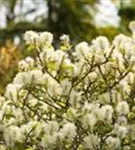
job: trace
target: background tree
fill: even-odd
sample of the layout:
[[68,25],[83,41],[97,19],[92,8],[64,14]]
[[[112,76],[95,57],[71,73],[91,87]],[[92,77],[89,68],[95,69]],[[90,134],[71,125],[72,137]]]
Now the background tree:
[[[69,35],[73,38],[76,38],[76,34],[79,40],[86,40],[90,39],[90,35],[94,34],[95,33],[91,31],[93,30],[95,31],[95,28],[92,21],[92,17],[89,12],[88,9],[90,9],[94,10],[94,6],[95,2],[98,2],[98,0],[95,1],[91,0],[71,0],[65,0],[61,1],[53,0],[47,0],[48,8],[48,30],[49,28],[51,32],[55,33],[55,35],[59,36],[63,33],[71,34]],[[91,29],[92,27],[92,30]]]
[[[7,26],[3,31],[3,29],[0,31],[3,36],[3,39],[7,37],[13,38],[15,34],[20,35],[25,31],[30,29],[33,30],[41,31],[46,30],[52,31],[55,35],[57,37],[62,34],[66,33],[70,34],[73,38],[77,35],[78,40],[85,39],[87,40],[90,39],[90,34],[92,35],[91,36],[97,32],[93,32],[91,31],[93,30],[95,31],[95,28],[92,22],[92,17],[89,12],[88,9],[90,9],[94,10],[94,3],[99,1],[97,0],[96,1],[90,0],[71,0],[65,0],[61,1],[57,0],[46,0],[42,1],[44,9],[45,7],[45,10],[47,6],[47,14],[42,14],[45,16],[39,16],[41,17],[39,22],[38,23],[35,19],[34,23],[29,21],[23,20],[22,22],[21,18],[19,22],[15,21],[17,17],[20,17],[20,19],[22,15],[24,18],[29,14],[36,11],[36,9],[31,9],[26,12],[25,13],[21,12],[20,16],[15,15],[15,9],[17,5],[22,5],[23,7],[23,1],[25,0],[19,1],[21,0],[12,0],[8,1],[8,0],[5,1],[1,0],[1,4],[5,5],[7,9],[6,19],[7,25]],[[34,3],[36,3],[36,1],[34,0],[30,0]],[[92,30],[89,29],[93,28],[92,29]],[[87,7],[90,6],[89,8]]]

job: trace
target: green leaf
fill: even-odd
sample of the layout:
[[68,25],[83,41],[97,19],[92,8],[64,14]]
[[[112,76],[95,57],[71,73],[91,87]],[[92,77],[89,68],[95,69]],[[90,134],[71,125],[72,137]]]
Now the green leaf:
[[30,52],[31,51],[35,48],[33,45],[28,45],[27,50],[28,51]]

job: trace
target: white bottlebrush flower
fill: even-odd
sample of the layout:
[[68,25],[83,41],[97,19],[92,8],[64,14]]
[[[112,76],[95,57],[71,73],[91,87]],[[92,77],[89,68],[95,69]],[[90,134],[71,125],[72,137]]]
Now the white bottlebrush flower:
[[8,146],[14,146],[14,144],[18,142],[22,143],[25,137],[24,136],[21,131],[19,127],[12,125],[12,126],[7,127],[9,128],[5,128],[4,133],[4,138]]
[[39,34],[39,43],[40,41],[41,45],[45,45],[48,46],[52,44],[53,40],[53,35],[49,32],[43,32]]
[[97,120],[95,116],[94,117],[93,113],[92,113],[88,115],[89,119],[88,117],[89,121],[90,122],[88,122],[91,127],[94,127],[95,123],[96,125]]
[[[125,80],[130,84],[133,84],[135,80],[135,78],[134,73],[131,73],[131,72],[126,76]],[[129,88],[131,88],[130,85]]]
[[62,61],[64,61],[67,56],[66,55],[63,51],[59,50],[56,51],[49,54],[48,55],[48,62],[55,62],[56,64],[55,68],[56,66],[56,69],[59,69],[59,66]]
[[110,136],[106,139],[106,142],[109,148],[114,149],[112,150],[116,150],[120,148],[120,146],[121,142],[119,138]]
[[21,72],[19,73],[18,73],[14,79],[13,83],[16,84],[24,85],[31,84],[31,75],[27,72]]
[[55,51],[52,51],[48,52],[47,51],[45,55],[46,59],[47,62],[52,61],[60,61],[61,59],[65,54],[63,51],[59,50]]
[[[15,124],[19,121],[18,120],[12,117],[7,120],[9,121],[5,121],[5,125],[8,126],[13,125],[11,124]],[[11,116],[11,113],[10,114]]]
[[20,129],[24,136],[26,136],[29,132],[30,134],[31,135],[36,136],[34,135],[35,131],[35,130],[37,126],[38,122],[33,120],[31,120],[26,124],[21,125]]
[[[119,51],[121,51],[121,53],[125,54],[125,58],[128,59],[133,55],[135,54],[134,51],[134,45],[131,40],[130,37],[127,41],[127,43],[126,41],[124,45],[123,43],[123,49]],[[128,42],[128,40],[129,40],[129,41]]]
[[118,47],[119,50],[123,48],[124,49],[125,48],[125,44],[130,43],[132,43],[132,39],[129,37],[124,35],[124,34],[120,34],[116,36],[113,41],[114,46]]
[[30,57],[28,57],[24,60],[21,60],[18,64],[19,69],[25,71],[27,71],[30,67],[31,69],[34,65],[34,59]]
[[45,85],[46,85],[48,93],[51,93],[49,94],[53,96],[57,96],[61,95],[62,91],[61,85],[54,79],[48,74],[46,72],[40,80],[41,83]]
[[81,67],[82,69],[84,62],[82,61],[78,61],[80,62],[75,63],[74,71],[74,75],[75,77],[80,75],[80,73],[82,73]]
[[87,58],[89,54],[90,48],[88,44],[89,43],[84,42],[80,42],[82,43],[77,44],[75,48],[75,52],[77,53],[75,53],[78,58],[82,58],[86,57]]
[[103,115],[102,114],[103,118],[103,121],[105,121],[109,123],[111,123],[113,115],[113,107],[110,105],[105,105],[101,107],[101,112]]
[[116,109],[116,113],[117,111],[118,115],[127,115],[128,114],[130,110],[129,111],[129,106],[127,102],[125,101],[121,101],[117,104]]
[[85,148],[92,150],[99,149],[100,141],[100,137],[99,139],[98,135],[90,134],[90,135],[84,138],[84,144]]
[[126,126],[121,126],[116,124],[114,130],[114,131],[118,137],[122,139],[126,137],[127,135],[128,137],[128,127]]
[[100,36],[98,37],[92,41],[92,49],[94,49],[96,53],[96,51],[102,51],[103,53],[107,53],[109,49],[110,45],[110,44],[107,38],[103,36]]
[[29,93],[28,100],[29,104],[31,107],[35,107],[38,103],[38,99],[37,99],[31,95]]
[[11,105],[10,107],[8,103],[10,103],[10,101],[6,101],[3,105],[1,109],[4,115],[5,114],[11,114],[11,108],[12,110]]
[[72,140],[72,138],[74,138],[76,134],[76,129],[77,129],[75,125],[73,124],[75,123],[66,122],[68,123],[64,124],[63,128],[59,131],[59,136],[61,140],[66,140],[67,137],[69,139]]
[[58,135],[59,134],[55,133],[51,135],[46,134],[48,135],[44,134],[44,136],[43,136],[41,141],[41,145],[43,148],[50,149],[51,147],[51,150],[53,146],[57,143]]
[[119,35],[118,35],[114,38],[113,43],[114,45],[118,47],[118,46],[122,45],[121,44],[125,39],[125,35],[121,34]]
[[[82,110],[84,112],[91,112],[95,114],[97,114],[96,113],[99,109],[100,104],[96,103],[91,103],[85,102],[84,106]],[[96,116],[97,115],[95,115],[95,116]]]
[[114,50],[112,54],[112,58],[114,62],[113,63],[115,68],[118,67],[119,67],[120,70],[124,70],[125,69],[123,56],[122,55],[118,50],[117,48],[115,49]]
[[32,83],[35,84],[41,84],[40,81],[41,77],[42,79],[43,74],[41,70],[31,70],[33,71],[26,72],[22,72],[18,73],[14,79],[14,83],[16,84],[25,85],[31,85]]
[[41,121],[29,121],[28,123],[21,126],[20,129],[24,136],[25,136],[29,133],[32,133],[30,135],[34,136],[35,137],[39,137],[42,131],[44,131],[44,123]]
[[105,61],[105,57],[107,57],[110,52],[110,44],[107,38],[102,36],[100,36],[98,37],[92,41],[91,48],[90,46],[90,51],[94,57],[94,61],[97,63],[100,63]]
[[35,33],[37,32],[32,31],[28,31],[24,34],[24,38],[27,44],[33,45],[36,46],[48,46],[52,44],[53,39],[53,35],[49,32]]
[[[131,80],[125,81],[127,80],[121,80],[120,83],[120,87],[123,91],[124,92],[128,94],[130,94],[131,90],[131,88],[128,82]],[[127,75],[127,77],[128,77],[128,76]]]
[[23,85],[19,84],[15,83],[16,84],[9,84],[7,85],[5,95],[7,98],[16,102],[18,99],[18,95],[20,90],[22,86]]
[[[124,80],[121,80],[119,84],[121,89],[124,90],[122,91],[128,94],[130,94],[131,89],[129,83],[128,85],[128,81]],[[128,76],[127,75],[127,77],[128,77]]]
[[30,57],[26,57],[25,61],[26,61],[27,64],[31,67],[35,66],[34,65],[34,59]]
[[64,45],[69,45],[70,41],[70,39],[68,35],[64,34],[60,37],[60,39]]
[[129,24],[129,28],[134,34],[135,30],[135,21],[131,21]]
[[72,90],[70,94],[70,101],[69,102],[71,105],[72,106],[75,108],[79,107],[79,103],[81,99],[81,92],[78,92],[74,90]]
[[112,57],[116,59],[114,60],[119,62],[120,61],[124,62],[122,54],[120,53],[118,49],[114,49],[113,54],[112,52]]
[[[60,68],[60,64],[61,65],[64,63],[67,56],[66,57],[66,53],[64,53],[64,52],[60,50],[55,50],[57,51],[51,51],[41,53],[41,59],[44,60],[42,61],[47,63],[50,70],[54,70],[56,71]],[[45,55],[43,54],[45,53]]]
[[124,116],[118,116],[117,123],[117,124],[122,125],[126,125],[128,122],[126,117]]
[[64,95],[65,93],[65,95],[69,93],[70,90],[72,85],[71,81],[70,81],[67,79],[66,79],[62,81],[61,83],[61,87],[62,89]]
[[20,62],[19,60],[18,66],[20,70],[26,70],[28,67],[28,65],[25,60],[21,60]]
[[96,104],[94,108],[93,106],[92,112],[98,121],[99,120],[100,120],[104,122],[111,123],[113,114],[113,109],[111,105],[105,105],[100,108],[99,105],[97,108]]
[[86,129],[89,125],[91,128],[92,129],[93,128],[97,121],[97,120],[94,114],[93,113],[89,113],[85,115],[84,115],[82,119],[82,122],[85,128],[86,126]]
[[38,33],[37,33],[33,31],[26,31],[24,35],[24,40],[25,40],[27,44],[35,45],[39,44],[38,43],[39,36]]
[[41,70],[33,70],[31,71],[30,72],[31,78],[33,78],[33,83],[36,84],[41,84],[40,81],[41,77],[42,79],[43,73]]
[[24,116],[22,110],[19,108],[14,108],[13,110],[13,114],[17,121],[17,122],[21,122],[24,121]]
[[49,123],[45,124],[44,129],[44,130],[46,133],[51,135],[52,134],[58,131],[59,127],[58,122],[54,121],[50,121]]
[[67,75],[71,77],[76,76],[76,66],[69,60],[71,59],[65,58],[63,62],[63,70]]
[[92,112],[95,116],[97,120],[102,120],[103,121],[105,116],[103,115],[105,115],[101,108],[100,108],[98,104],[96,107],[96,104],[94,108],[93,106]]

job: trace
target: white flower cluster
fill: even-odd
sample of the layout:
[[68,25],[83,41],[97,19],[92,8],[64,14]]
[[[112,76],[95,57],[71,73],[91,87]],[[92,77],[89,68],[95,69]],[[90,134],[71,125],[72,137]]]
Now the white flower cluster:
[[24,36],[24,38],[27,44],[30,44],[36,46],[49,45],[47,46],[51,45],[51,44],[53,41],[53,35],[49,32],[45,32],[39,33],[32,31],[27,31]]
[[30,57],[28,57],[24,60],[21,60],[18,64],[19,69],[23,71],[24,70],[25,71],[29,70],[29,69],[34,67],[34,59]]
[[[19,72],[15,77],[12,83],[8,84],[5,93],[4,97],[0,97],[0,149],[4,150],[9,149],[13,149],[24,150],[28,149],[35,150],[71,150],[86,150],[116,150],[120,149],[122,150],[135,149],[135,82],[135,47],[134,36],[129,37],[121,34],[115,37],[111,44],[106,37],[101,36],[96,38],[89,44],[85,42],[80,43],[75,46],[71,45],[69,37],[65,34],[60,38],[62,43],[58,49],[55,49],[52,45],[53,35],[47,32],[39,33],[31,31],[27,31],[24,36],[27,44],[35,47],[34,49],[37,53],[36,58],[27,57],[26,59],[19,62]],[[130,23],[130,27],[134,34],[134,23]]]

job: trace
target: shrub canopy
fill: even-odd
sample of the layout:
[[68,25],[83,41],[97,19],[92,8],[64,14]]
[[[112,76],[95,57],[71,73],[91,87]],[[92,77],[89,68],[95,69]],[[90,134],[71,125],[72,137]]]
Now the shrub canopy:
[[32,31],[27,31],[23,37],[31,50],[36,51],[38,57],[34,58],[29,57],[19,62],[19,72],[15,77],[12,83],[8,84],[5,92],[5,96],[0,98],[0,129],[1,133],[0,140],[0,150],[7,150],[69,150],[122,150],[135,149],[135,65],[135,42],[134,23],[133,22],[129,25],[133,33],[131,37],[121,34],[115,37],[111,44],[106,37],[100,36],[93,40],[90,44],[82,42],[73,47],[68,36],[64,35],[60,38],[60,42],[59,46],[56,50],[53,45],[53,35],[48,32],[39,33]]

